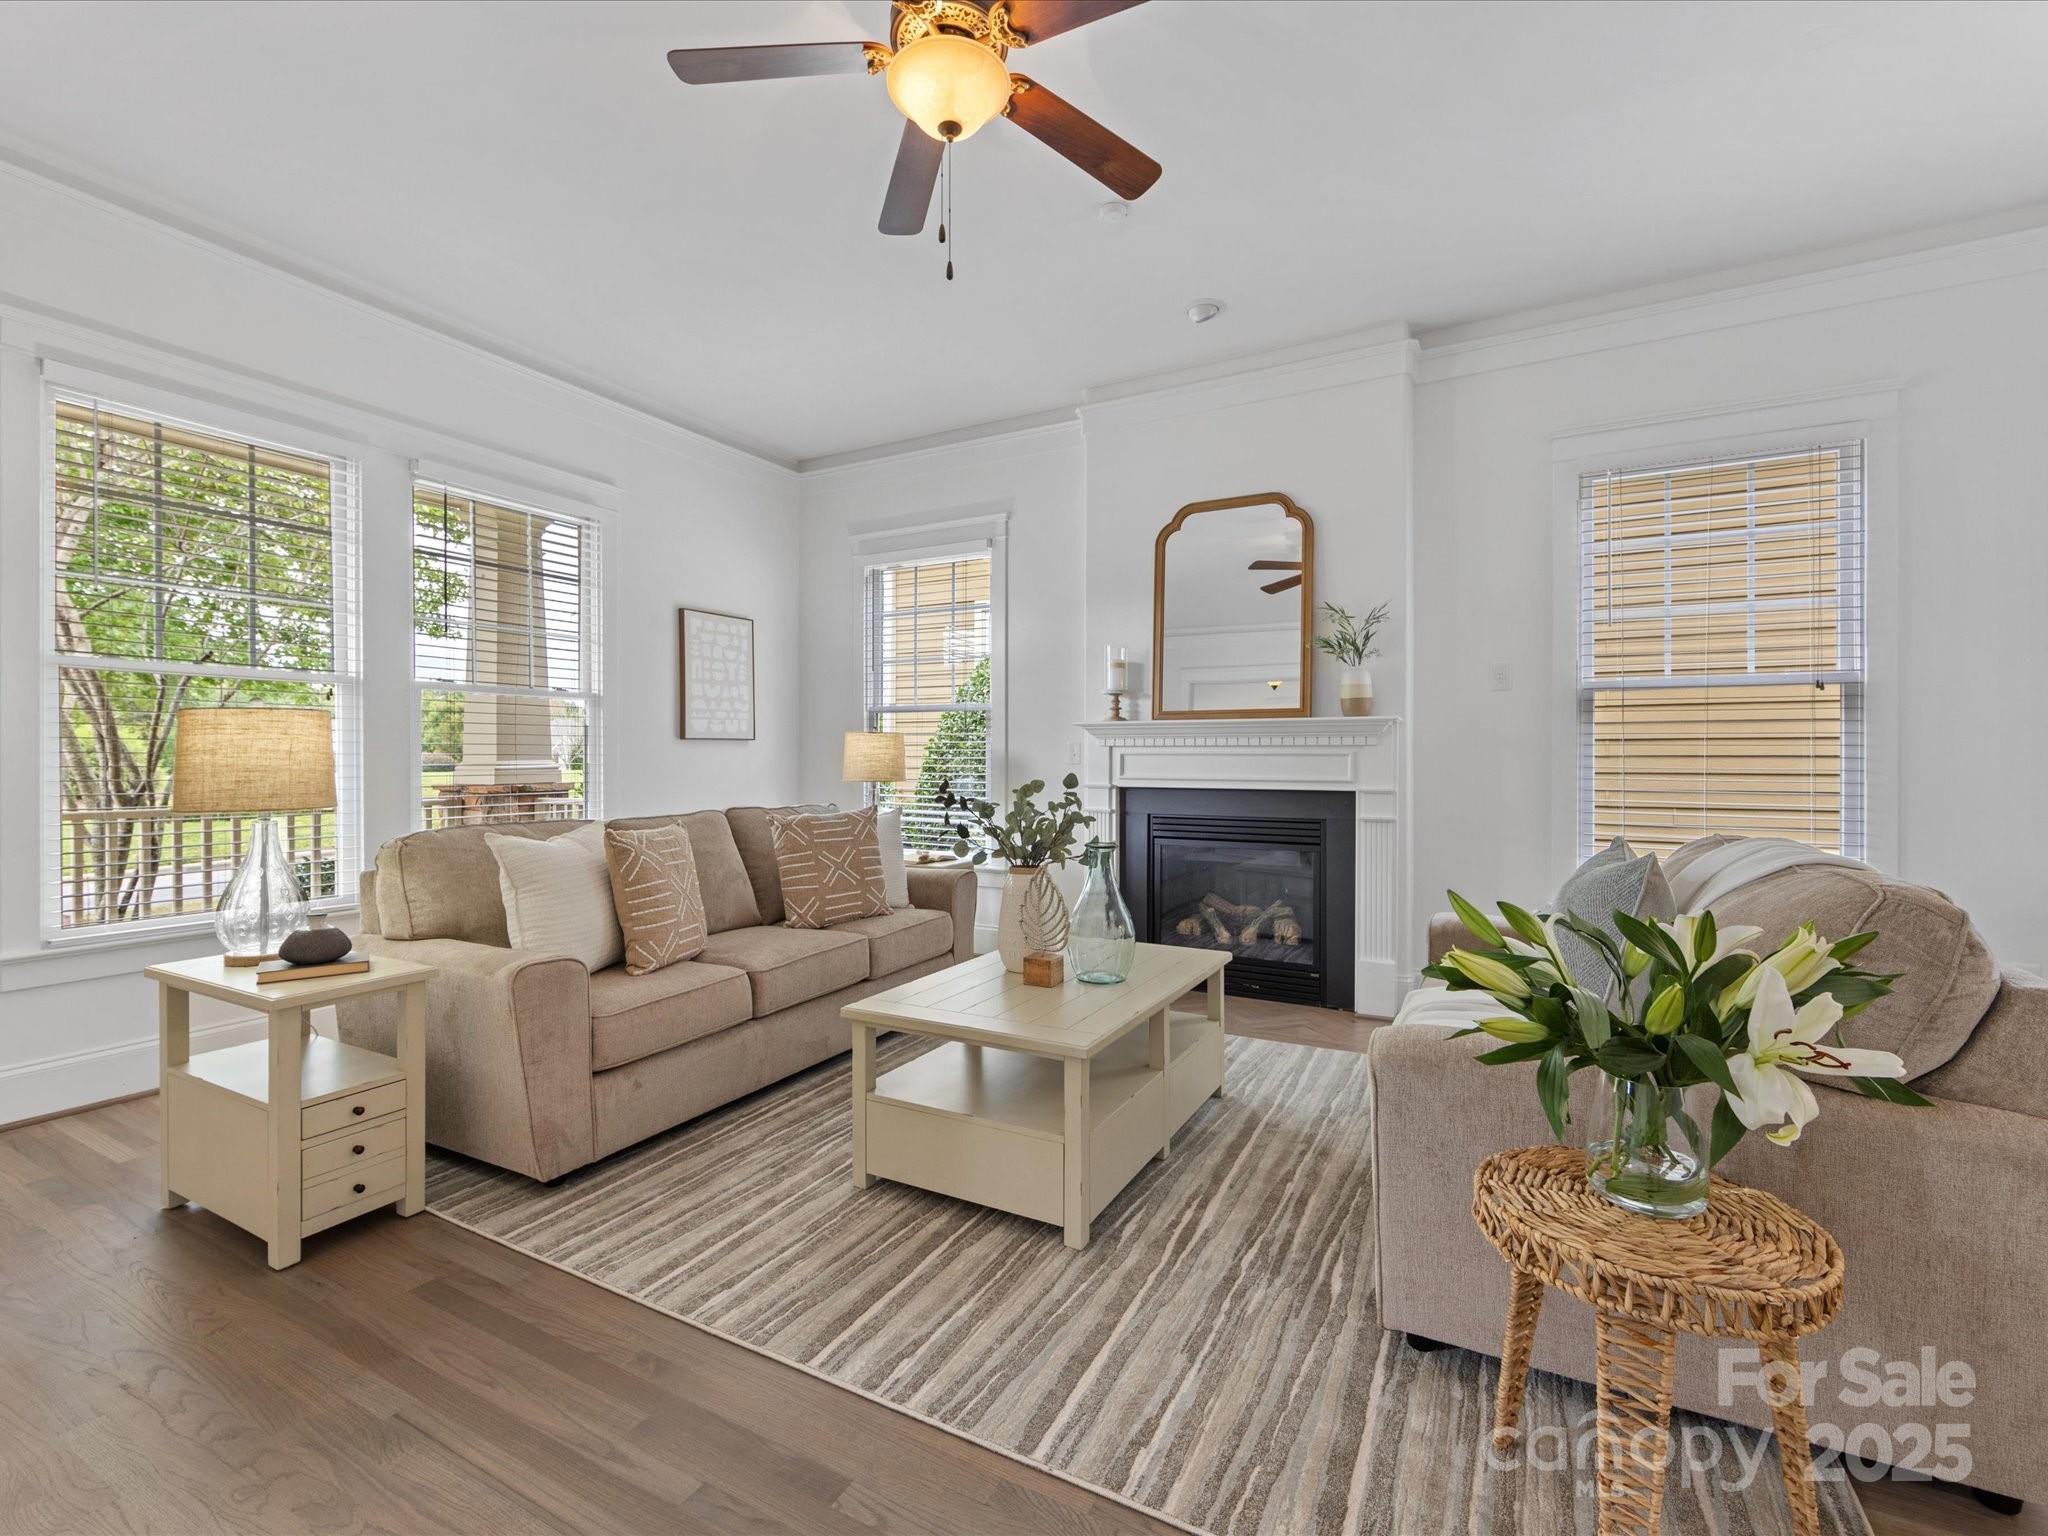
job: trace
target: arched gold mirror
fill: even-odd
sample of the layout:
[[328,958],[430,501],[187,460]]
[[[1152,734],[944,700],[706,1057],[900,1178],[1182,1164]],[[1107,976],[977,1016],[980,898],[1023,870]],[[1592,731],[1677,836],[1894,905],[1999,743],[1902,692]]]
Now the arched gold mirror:
[[1284,494],[1274,492],[1191,504],[1182,508],[1157,536],[1152,661],[1154,718],[1297,718],[1311,714],[1310,642],[1313,630],[1313,526],[1310,517]]

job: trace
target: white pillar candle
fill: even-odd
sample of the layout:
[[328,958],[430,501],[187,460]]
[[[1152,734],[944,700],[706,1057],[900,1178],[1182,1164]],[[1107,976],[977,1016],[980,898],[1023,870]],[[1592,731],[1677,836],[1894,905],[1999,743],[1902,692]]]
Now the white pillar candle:
[[1128,667],[1123,647],[1109,646],[1107,650],[1105,693],[1122,694],[1127,692]]

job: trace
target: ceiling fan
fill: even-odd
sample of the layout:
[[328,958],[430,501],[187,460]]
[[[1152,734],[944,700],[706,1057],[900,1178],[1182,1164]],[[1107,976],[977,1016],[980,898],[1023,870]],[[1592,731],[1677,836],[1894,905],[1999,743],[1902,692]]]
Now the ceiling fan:
[[878,226],[885,235],[915,235],[923,230],[945,149],[1002,115],[1130,201],[1156,183],[1162,167],[1155,161],[1038,83],[1006,68],[1008,51],[1033,45],[1144,2],[1132,0],[893,0],[889,44],[856,41],[671,50],[667,61],[681,81],[697,85],[836,74],[883,73],[891,99],[907,119]]
[[1292,571],[1298,573],[1288,577],[1283,577],[1261,585],[1260,590],[1265,593],[1276,594],[1302,585],[1303,562],[1272,559],[1258,559],[1249,563],[1247,569],[1251,571]]

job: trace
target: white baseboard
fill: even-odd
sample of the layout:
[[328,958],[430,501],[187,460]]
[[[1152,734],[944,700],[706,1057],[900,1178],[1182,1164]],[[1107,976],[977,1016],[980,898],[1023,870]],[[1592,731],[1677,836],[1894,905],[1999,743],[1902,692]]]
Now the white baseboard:
[[[159,1084],[158,1036],[153,1034],[97,1049],[43,1058],[0,1068],[0,1126],[48,1116],[84,1106],[154,1090]],[[193,1027],[190,1041],[195,1054],[264,1038],[263,1016],[251,1014]]]

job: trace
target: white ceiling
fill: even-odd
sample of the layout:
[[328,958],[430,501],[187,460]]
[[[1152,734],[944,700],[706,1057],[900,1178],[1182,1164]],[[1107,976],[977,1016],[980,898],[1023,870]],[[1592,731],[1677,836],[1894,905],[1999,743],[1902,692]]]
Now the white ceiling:
[[[887,239],[874,230],[900,124],[878,79],[843,77],[687,89],[665,67],[668,47],[887,36],[883,0],[593,4],[12,4],[0,6],[0,149],[154,206],[509,354],[789,461],[1073,404],[1087,387],[1400,320],[1430,328],[1936,226],[2048,199],[2048,3],[1350,3],[1154,0],[1012,60],[1162,161],[1165,177],[1121,225],[1096,218],[1108,192],[1009,124],[995,123],[957,150],[957,282],[945,284],[935,238]],[[1197,330],[1182,312],[1198,296],[1225,300],[1226,316]]]

